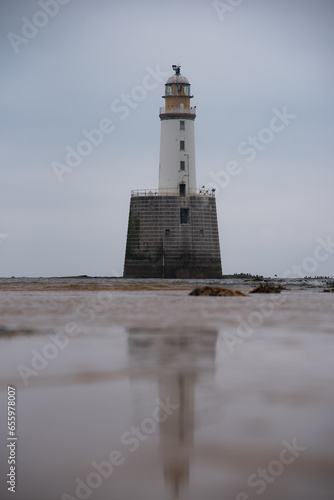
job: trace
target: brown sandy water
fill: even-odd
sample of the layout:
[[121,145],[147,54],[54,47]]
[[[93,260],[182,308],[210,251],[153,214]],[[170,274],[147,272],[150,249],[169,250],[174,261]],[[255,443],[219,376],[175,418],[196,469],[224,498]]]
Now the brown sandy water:
[[[330,283],[326,280],[297,280],[284,282],[288,289],[280,294],[239,297],[195,297],[187,295],[197,281],[78,279],[26,279],[0,280],[1,406],[0,497],[30,500],[89,498],[99,500],[207,499],[330,500],[334,499],[334,294],[322,292]],[[17,393],[17,493],[7,492],[6,402],[8,385],[15,386]],[[256,284],[252,280],[221,280],[220,284],[247,292]]]

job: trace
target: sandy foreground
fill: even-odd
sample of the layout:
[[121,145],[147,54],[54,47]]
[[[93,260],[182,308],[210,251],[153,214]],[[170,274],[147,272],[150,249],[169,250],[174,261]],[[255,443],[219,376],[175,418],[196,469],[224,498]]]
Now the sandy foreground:
[[[98,500],[185,500],[332,500],[334,496],[334,294],[317,289],[295,289],[267,295],[254,294],[243,297],[194,297],[188,295],[194,284],[183,282],[156,283],[120,281],[107,285],[91,280],[87,283],[51,282],[7,283],[0,285],[0,320],[1,404],[0,497],[21,500],[91,499]],[[7,420],[7,386],[14,387],[16,396],[15,493],[8,491],[9,454]],[[229,285],[247,293],[251,287],[241,283]]]

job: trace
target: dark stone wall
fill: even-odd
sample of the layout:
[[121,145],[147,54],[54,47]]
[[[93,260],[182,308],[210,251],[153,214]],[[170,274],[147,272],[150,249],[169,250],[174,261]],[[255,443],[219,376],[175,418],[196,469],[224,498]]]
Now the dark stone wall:
[[[207,196],[191,196],[187,197],[173,196],[139,196],[131,198],[124,269],[124,277],[139,278],[220,278],[222,274],[215,198]],[[180,209],[189,209],[183,212],[183,217],[188,216],[187,223],[181,223],[180,214]]]

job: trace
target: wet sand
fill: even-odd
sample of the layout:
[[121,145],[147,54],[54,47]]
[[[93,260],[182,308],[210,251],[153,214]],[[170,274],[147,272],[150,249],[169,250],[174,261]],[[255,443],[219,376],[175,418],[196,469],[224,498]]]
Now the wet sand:
[[[1,435],[7,437],[6,418],[7,385],[15,386],[17,393],[17,499],[42,500],[85,498],[100,500],[208,499],[332,500],[334,492],[334,355],[334,294],[322,293],[328,282],[297,280],[285,283],[288,289],[279,294],[251,295],[244,297],[197,297],[187,295],[197,282],[190,281],[82,279],[77,280],[4,280],[0,281]],[[6,443],[2,439],[0,498],[14,498],[6,489],[4,477],[8,470]],[[247,292],[257,284],[250,280],[224,280],[220,284]]]

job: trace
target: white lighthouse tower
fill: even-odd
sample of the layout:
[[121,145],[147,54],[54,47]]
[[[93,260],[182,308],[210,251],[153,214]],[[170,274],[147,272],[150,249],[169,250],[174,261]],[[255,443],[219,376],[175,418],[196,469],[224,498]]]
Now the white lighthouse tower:
[[124,278],[220,278],[222,274],[215,194],[213,189],[196,189],[194,122],[197,109],[190,107],[191,94],[189,81],[180,72],[180,66],[173,65],[174,74],[165,83],[165,107],[160,108],[161,132],[159,175],[159,188],[132,191],[131,196],[124,267]]
[[181,196],[188,196],[196,193],[195,141],[194,132],[194,122],[196,115],[196,109],[190,106],[191,93],[188,79],[180,74],[180,66],[172,65],[175,74],[168,79],[165,85],[165,107],[160,109],[161,128],[160,151],[159,178],[159,195],[173,194],[177,194]]

